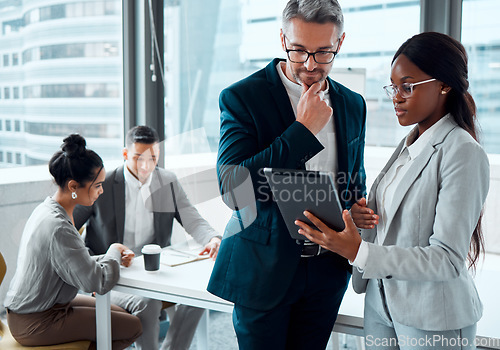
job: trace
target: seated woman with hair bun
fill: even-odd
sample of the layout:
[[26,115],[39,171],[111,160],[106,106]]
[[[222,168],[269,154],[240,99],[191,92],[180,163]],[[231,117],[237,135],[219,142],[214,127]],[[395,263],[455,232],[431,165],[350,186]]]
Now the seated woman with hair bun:
[[[119,281],[120,265],[129,266],[134,255],[128,248],[121,244],[112,244],[104,255],[91,256],[73,223],[73,210],[77,204],[91,206],[103,191],[102,186],[105,176],[102,159],[94,151],[87,149],[85,140],[81,135],[73,134],[64,139],[61,150],[55,153],[49,162],[49,169],[58,188],[55,194],[36,207],[27,222],[22,236],[18,255],[17,268],[6,297],[7,319],[13,337],[23,346],[44,346],[82,340],[91,340],[91,349],[96,349],[96,331],[95,298],[77,294],[79,290],[86,292],[106,293]],[[117,306],[111,307],[112,330],[112,349],[123,349],[131,345],[142,332],[140,320]]]

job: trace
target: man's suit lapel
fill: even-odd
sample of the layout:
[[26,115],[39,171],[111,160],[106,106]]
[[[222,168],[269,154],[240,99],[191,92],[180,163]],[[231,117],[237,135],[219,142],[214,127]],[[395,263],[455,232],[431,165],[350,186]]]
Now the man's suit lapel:
[[150,187],[150,196],[145,203],[147,209],[153,212],[153,219],[155,243],[164,246],[169,238],[168,232],[171,232],[171,223],[168,221],[174,216],[176,216],[178,208],[176,207],[175,198],[174,187],[171,179],[170,181],[162,176],[160,170],[157,166],[151,175],[152,177]]
[[338,93],[338,88],[332,79],[328,78],[329,86],[329,93],[333,111],[333,118],[335,126],[335,134],[337,145],[338,169],[338,173],[347,179],[347,175],[349,172],[351,159],[349,159],[348,141],[347,130],[347,111],[344,96]]
[[290,125],[296,120],[294,112],[288,95],[279,75],[277,71],[276,66],[280,60],[279,59],[275,59],[266,66],[266,75],[268,80],[270,84],[269,89],[274,100],[276,104],[276,108],[281,118],[286,126]]
[[116,169],[113,185],[113,196],[116,225],[117,235],[118,241],[123,243],[124,233],[125,211],[125,189],[124,168],[123,166]]
[[146,206],[149,210],[153,211],[153,215],[154,235],[156,241],[155,244],[160,244],[160,240],[159,235],[161,235],[160,219],[161,217],[161,202],[160,204],[161,196],[164,195],[165,188],[163,187],[168,185],[164,184],[159,173],[158,167],[151,174],[152,178],[150,187],[151,197],[146,201],[150,203],[151,207]]

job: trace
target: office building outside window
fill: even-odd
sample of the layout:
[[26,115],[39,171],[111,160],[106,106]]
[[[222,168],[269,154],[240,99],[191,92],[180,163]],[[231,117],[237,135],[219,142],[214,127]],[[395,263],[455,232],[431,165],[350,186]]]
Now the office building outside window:
[[469,59],[469,71],[470,91],[475,100],[477,108],[477,113],[481,128],[480,140],[488,153],[500,154],[500,22],[498,18],[500,11],[500,2],[496,0],[463,0],[462,29],[462,41],[468,53]]
[[[192,136],[183,138],[184,144],[176,143],[174,148],[167,149],[167,153],[190,153],[216,151],[219,137],[219,120],[218,95],[222,89],[263,67],[274,57],[285,57],[280,42],[281,13],[287,1],[246,0],[242,1],[222,0],[167,0],[165,4],[165,51],[164,55],[166,83],[165,135],[172,136],[198,130]],[[365,76],[361,91],[366,100],[368,109],[366,142],[367,146],[381,146],[394,147],[408,132],[411,127],[400,127],[391,103],[381,88],[390,82],[390,69],[392,57],[401,44],[412,36],[420,32],[420,0],[339,0],[344,12],[346,37],[340,53],[335,59],[331,76],[351,87],[357,87],[359,78],[353,73],[360,72]],[[463,27],[463,41],[469,53],[471,91],[478,105],[478,117],[483,129],[482,142],[489,153],[500,153],[499,121],[500,105],[500,64],[498,60],[500,48],[500,24],[495,16],[500,12],[500,2],[493,0],[464,0]],[[206,135],[203,142],[200,137]]]
[[8,152],[0,167],[6,167],[45,164],[62,143],[63,137],[71,133],[79,133],[86,137],[88,146],[96,151],[104,160],[120,158],[123,143],[122,52],[122,0],[91,0],[63,1],[38,0],[34,1],[0,1],[0,54],[2,58],[0,70],[3,97],[0,101],[0,118],[7,120],[5,129],[0,131],[0,152]]
[[[165,121],[167,137],[202,129],[190,138],[186,137],[183,144],[176,143],[175,149],[167,148],[167,153],[190,153],[216,151],[219,137],[219,119],[218,96],[222,89],[263,67],[274,57],[285,57],[280,41],[281,15],[287,1],[248,0],[244,1],[220,0],[196,0],[176,1],[165,1],[165,44],[166,100]],[[360,91],[367,100],[368,110],[367,145],[380,146],[394,146],[408,131],[398,125],[391,102],[386,97],[381,87],[389,82],[391,59],[398,47],[411,36],[419,32],[420,2],[416,0],[382,1],[355,0],[340,1],[345,17],[346,40],[334,63],[331,77],[353,87],[362,79]],[[202,135],[206,135],[204,143],[199,140]]]
[[[44,164],[67,133],[78,132],[87,137],[89,145],[105,158],[119,156],[123,135],[121,0],[100,0],[60,1],[40,0],[35,2],[0,1],[0,119],[21,121],[21,131],[0,130],[0,152],[12,151],[22,154],[23,165]],[[198,131],[173,148],[167,148],[167,153],[203,153],[216,151],[219,137],[219,119],[218,96],[222,89],[263,67],[274,57],[284,57],[279,38],[282,10],[287,0],[164,0],[164,30],[156,32],[165,34],[164,70],[165,96],[165,133],[168,137],[192,131]],[[339,0],[344,9],[346,40],[334,63],[332,77],[349,86],[360,79],[354,72],[361,72],[363,81],[361,91],[367,102],[368,118],[366,142],[368,146],[394,146],[409,130],[398,125],[390,100],[386,99],[381,87],[389,82],[390,62],[395,51],[407,38],[419,32],[420,0]],[[500,153],[499,129],[500,65],[497,59],[500,49],[500,25],[494,16],[500,9],[500,2],[493,0],[464,0],[462,40],[469,54],[471,91],[477,102],[479,119],[483,130],[482,141],[489,153]]]

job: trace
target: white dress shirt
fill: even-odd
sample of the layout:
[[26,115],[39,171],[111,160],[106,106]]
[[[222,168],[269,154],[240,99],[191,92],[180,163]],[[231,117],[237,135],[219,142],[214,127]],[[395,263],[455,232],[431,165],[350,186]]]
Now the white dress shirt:
[[[337,172],[337,148],[335,130],[332,113],[330,119],[320,132],[315,136],[318,140],[325,148],[305,163],[306,170],[326,171],[332,173],[335,180]],[[297,106],[303,90],[302,86],[291,81],[287,78],[283,71],[284,67],[284,62],[279,62],[276,67],[276,68],[288,94],[295,116],[297,116]],[[329,92],[329,87],[328,80],[326,80],[326,89],[320,92],[319,94],[326,103],[331,107],[331,102]]]
[[125,218],[123,244],[131,249],[136,255],[139,254],[143,245],[151,243],[154,239],[154,214],[152,210],[147,209],[145,203],[151,194],[150,187],[152,177],[151,174],[143,185],[136,177],[135,178],[125,164],[124,168],[125,188]]
[[[379,223],[376,227],[377,233],[374,244],[383,245],[387,232],[387,228],[385,224],[387,221],[389,212],[393,212],[395,208],[391,208],[392,199],[402,179],[411,167],[412,163],[421,153],[430,139],[433,133],[440,128],[444,121],[450,117],[449,113],[427,129],[422,135],[418,135],[418,126],[412,129],[406,137],[405,144],[396,160],[381,179],[378,185],[376,195],[376,200],[379,217]],[[362,241],[355,260],[351,263],[361,271],[365,268],[369,252],[369,246],[367,242]]]

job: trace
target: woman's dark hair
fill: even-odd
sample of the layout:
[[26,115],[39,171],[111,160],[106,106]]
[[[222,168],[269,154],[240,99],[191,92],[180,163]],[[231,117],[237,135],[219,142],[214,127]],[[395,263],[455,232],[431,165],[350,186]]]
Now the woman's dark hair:
[[446,84],[451,87],[446,100],[446,106],[447,112],[451,113],[458,125],[471,134],[474,139],[478,140],[478,135],[476,113],[476,106],[474,101],[468,90],[469,86],[468,77],[468,59],[465,49],[461,43],[449,36],[441,33],[433,32],[425,32],[414,36],[406,41],[398,50],[394,56],[392,64],[399,55],[403,54],[421,70],[436,79]]
[[71,134],[63,140],[60,151],[56,152],[49,161],[49,170],[59,188],[64,188],[65,184],[70,180],[74,180],[81,185],[88,182],[94,182],[103,167],[103,162],[99,155],[93,151],[86,148],[86,142],[84,138],[77,134]]
[[[451,87],[446,99],[446,111],[451,114],[458,125],[465,130],[477,141],[479,132],[477,124],[476,107],[474,100],[468,90],[469,86],[468,75],[468,57],[465,49],[460,42],[445,34],[434,32],[424,32],[409,39],[400,47],[394,56],[392,64],[399,55],[403,54],[423,72]],[[484,252],[484,240],[481,227],[482,212],[473,233],[468,256],[469,266],[475,269],[479,255]]]

